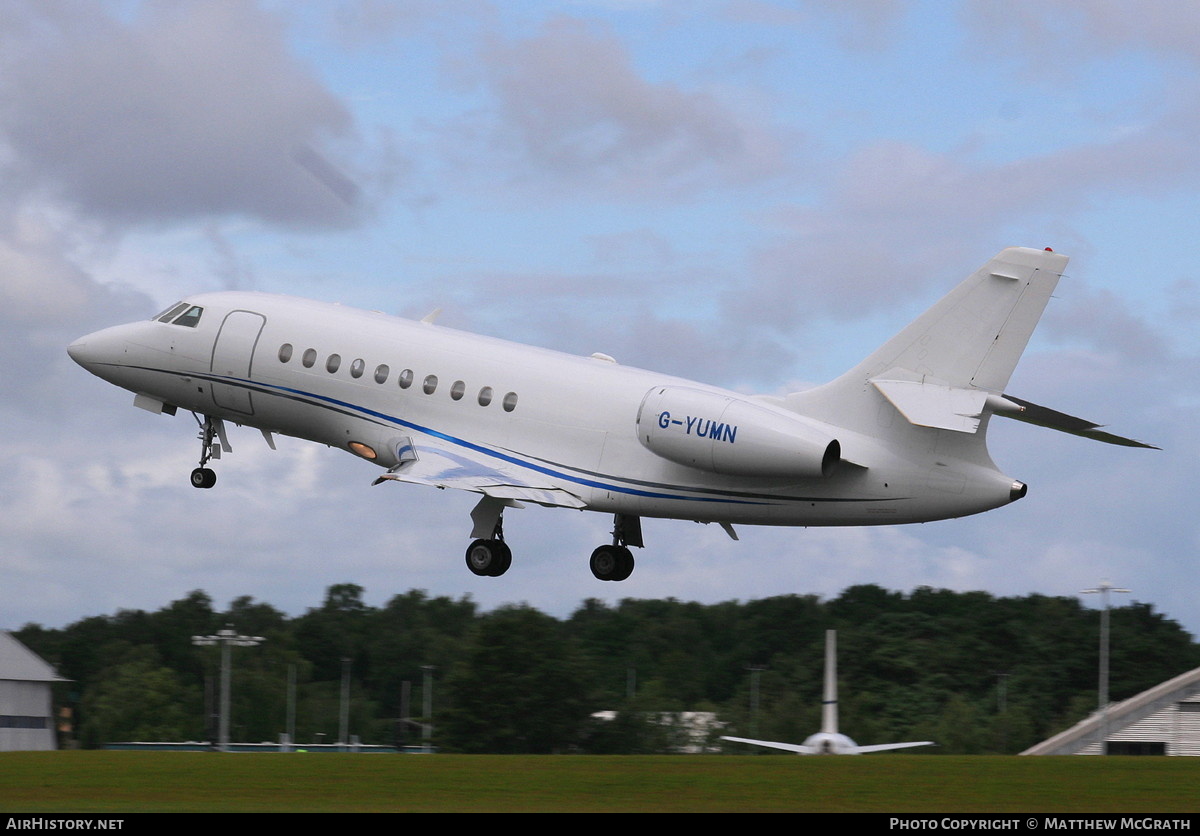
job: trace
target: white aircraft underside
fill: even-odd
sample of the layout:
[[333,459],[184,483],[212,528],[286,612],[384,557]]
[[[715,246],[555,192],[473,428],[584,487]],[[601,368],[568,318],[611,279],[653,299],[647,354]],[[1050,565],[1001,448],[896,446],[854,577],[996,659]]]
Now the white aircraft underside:
[[735,523],[801,526],[845,526],[920,522],[969,515],[1004,505],[1024,495],[1025,485],[999,472],[983,443],[989,416],[996,413],[1117,444],[1149,446],[1098,431],[1098,426],[1003,394],[1004,387],[1063,269],[1067,258],[1047,251],[1012,248],[1003,252],[854,369],[827,385],[783,397],[751,396],[620,364],[605,355],[578,357],[327,303],[258,293],[224,292],[193,295],[149,321],[121,325],[85,336],[68,347],[71,357],[94,374],[135,393],[134,404],[155,412],[192,411],[201,423],[202,453],[191,482],[204,489],[216,483],[208,462],[230,449],[225,422],[257,428],[273,447],[273,433],[294,436],[350,451],[386,470],[376,482],[397,481],[478,492],[467,564],[477,575],[502,575],[512,559],[501,528],[503,509],[528,503],[613,513],[613,543],[595,549],[590,567],[601,580],[624,580],[634,567],[629,546],[641,547],[641,516],[717,522],[733,537]]

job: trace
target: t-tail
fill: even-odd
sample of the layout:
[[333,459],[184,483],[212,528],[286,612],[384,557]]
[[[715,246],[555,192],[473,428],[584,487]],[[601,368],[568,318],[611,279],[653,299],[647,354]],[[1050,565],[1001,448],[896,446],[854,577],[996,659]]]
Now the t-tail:
[[1097,424],[1049,409],[1003,393],[1069,259],[1048,249],[1006,248],[852,369],[826,385],[785,397],[786,406],[805,414],[870,435],[888,435],[888,422],[878,420],[885,401],[911,425],[973,435],[982,446],[988,415],[996,414],[1105,442],[1129,446],[1153,446],[1100,431]]

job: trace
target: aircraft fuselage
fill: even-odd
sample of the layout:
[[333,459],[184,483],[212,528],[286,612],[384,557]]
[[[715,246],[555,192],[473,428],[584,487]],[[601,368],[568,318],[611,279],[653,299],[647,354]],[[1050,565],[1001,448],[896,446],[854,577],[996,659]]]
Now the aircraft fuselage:
[[[337,305],[259,293],[221,292],[191,296],[181,304],[202,310],[197,322],[182,325],[157,319],[118,326],[86,336],[70,346],[71,356],[95,374],[140,396],[142,405],[156,402],[234,423],[338,447],[390,469],[402,466],[402,447],[435,445],[443,456],[461,455],[465,467],[492,465],[519,485],[558,490],[579,500],[574,503],[544,502],[620,514],[734,523],[810,526],[910,523],[972,514],[1011,502],[1014,482],[997,471],[985,455],[942,430],[904,426],[905,445],[797,414],[776,399],[755,397],[620,364],[602,356],[575,356]],[[810,456],[786,462],[795,432]],[[538,500],[517,490],[514,498]]]
[[337,305],[260,293],[224,292],[192,296],[152,319],[86,335],[68,348],[72,358],[97,375],[135,393],[134,404],[174,415],[180,407],[202,417],[200,466],[191,473],[194,487],[211,488],[217,476],[206,464],[230,448],[225,423],[260,428],[270,444],[278,433],[343,449],[386,469],[378,479],[470,491],[481,496],[474,509],[466,565],[477,575],[501,576],[512,562],[502,525],[503,511],[529,503],[614,514],[613,541],[591,553],[591,571],[602,580],[624,580],[634,568],[629,546],[642,547],[641,516],[717,522],[736,539],[733,525],[842,526],[924,522],[983,512],[1023,497],[1027,486],[1000,473],[987,452],[985,437],[990,417],[998,414],[1112,444],[1151,446],[1105,432],[1096,424],[1004,394],[1004,390],[1068,260],[1052,251],[1010,247],[997,255],[853,368],[821,387],[781,396],[749,395],[617,363],[605,355],[575,356]]

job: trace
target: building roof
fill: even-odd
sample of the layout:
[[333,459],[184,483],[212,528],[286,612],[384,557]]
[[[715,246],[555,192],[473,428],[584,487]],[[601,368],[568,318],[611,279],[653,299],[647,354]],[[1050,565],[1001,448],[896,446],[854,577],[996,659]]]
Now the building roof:
[[[1110,734],[1179,700],[1194,694],[1200,686],[1200,667],[1166,681],[1122,702],[1110,704],[1107,710],[1106,723]],[[1071,754],[1096,738],[1102,718],[1098,710],[1070,728],[1020,753],[1026,755]]]
[[68,680],[58,675],[52,667],[15,638],[8,632],[0,631],[0,680],[37,681],[52,682]]

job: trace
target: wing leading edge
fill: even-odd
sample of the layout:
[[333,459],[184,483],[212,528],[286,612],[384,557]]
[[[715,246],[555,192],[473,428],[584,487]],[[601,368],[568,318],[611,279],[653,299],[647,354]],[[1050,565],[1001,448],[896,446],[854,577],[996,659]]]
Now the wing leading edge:
[[727,736],[722,736],[721,739],[729,741],[779,749],[805,755],[812,755],[817,754],[817,750],[812,747],[805,746],[801,744],[793,744],[781,742],[768,741]]
[[580,497],[547,477],[544,481],[532,481],[527,477],[532,471],[508,463],[504,459],[477,453],[468,447],[452,446],[431,436],[421,436],[417,439],[407,438],[399,447],[399,463],[373,482],[379,484],[385,481],[397,481],[436,487],[464,490],[511,502],[525,501],[549,507],[583,508],[587,505]]
[[882,744],[862,746],[856,746],[856,753],[862,754],[875,752],[892,750],[925,746],[936,745],[933,741],[919,741],[917,742],[908,742],[889,744]]

